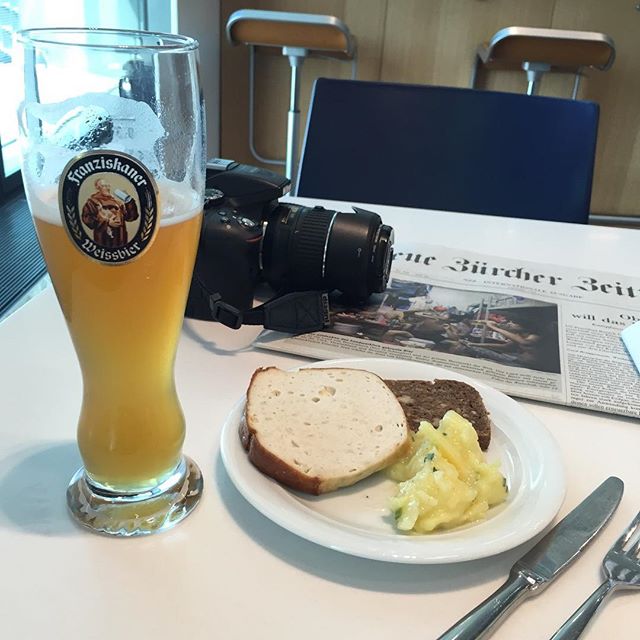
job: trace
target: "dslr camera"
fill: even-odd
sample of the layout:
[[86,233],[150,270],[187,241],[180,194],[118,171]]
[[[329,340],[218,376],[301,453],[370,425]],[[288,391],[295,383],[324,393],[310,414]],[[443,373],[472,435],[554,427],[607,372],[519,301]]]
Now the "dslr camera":
[[[289,180],[274,172],[228,160],[215,159],[207,163],[204,219],[186,311],[188,317],[217,321],[236,329],[242,324],[260,324],[268,328],[294,333],[320,330],[328,321],[328,292],[338,290],[352,303],[363,303],[373,292],[383,292],[387,286],[393,253],[393,230],[375,213],[355,208],[353,212],[340,212],[319,207],[308,207],[278,201],[289,189]],[[253,307],[256,290],[265,281],[275,292],[275,297],[258,307]]]

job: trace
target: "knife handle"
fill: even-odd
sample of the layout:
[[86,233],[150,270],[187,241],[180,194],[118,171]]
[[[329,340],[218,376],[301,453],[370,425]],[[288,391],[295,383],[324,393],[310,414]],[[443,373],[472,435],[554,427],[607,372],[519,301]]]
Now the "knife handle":
[[530,588],[536,586],[537,581],[521,570],[512,571],[506,582],[484,601],[440,636],[437,640],[477,640],[488,634],[507,613],[528,594]]

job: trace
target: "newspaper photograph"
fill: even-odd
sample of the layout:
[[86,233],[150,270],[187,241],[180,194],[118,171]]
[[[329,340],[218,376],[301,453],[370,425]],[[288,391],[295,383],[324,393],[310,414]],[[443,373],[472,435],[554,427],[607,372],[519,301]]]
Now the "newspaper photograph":
[[363,306],[354,306],[337,295],[331,298],[330,323],[324,331],[296,336],[266,330],[256,339],[255,346],[321,359],[347,357],[385,357],[419,361],[459,372],[483,381],[510,395],[640,418],[640,377],[620,338],[621,329],[640,320],[640,279],[558,266],[527,262],[422,244],[395,253],[388,287],[384,293],[372,295]]

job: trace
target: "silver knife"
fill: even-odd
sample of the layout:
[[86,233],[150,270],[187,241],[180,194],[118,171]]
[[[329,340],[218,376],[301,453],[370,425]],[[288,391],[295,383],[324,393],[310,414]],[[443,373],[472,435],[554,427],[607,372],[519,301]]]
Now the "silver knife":
[[506,582],[487,599],[437,639],[440,640],[477,640],[490,634],[504,617],[521,601],[529,595],[539,593],[564,569],[570,564],[597,534],[615,511],[621,499],[624,489],[623,481],[613,475],[605,481],[541,539],[535,546],[514,564]]

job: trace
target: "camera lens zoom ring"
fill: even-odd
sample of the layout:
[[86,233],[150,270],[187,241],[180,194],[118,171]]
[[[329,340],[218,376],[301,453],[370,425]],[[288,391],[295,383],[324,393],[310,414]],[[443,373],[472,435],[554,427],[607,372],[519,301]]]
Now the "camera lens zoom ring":
[[294,236],[291,254],[291,261],[292,281],[302,280],[306,282],[313,281],[315,286],[321,286],[321,281],[324,275],[324,264],[327,239],[333,219],[333,215],[328,215],[327,211],[318,211],[310,210],[300,217]]

